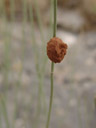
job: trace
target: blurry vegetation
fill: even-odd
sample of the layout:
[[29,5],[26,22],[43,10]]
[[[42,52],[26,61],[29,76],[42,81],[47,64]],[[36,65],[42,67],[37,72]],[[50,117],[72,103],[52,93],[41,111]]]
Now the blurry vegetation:
[[[40,10],[43,10],[47,4],[47,1],[43,0],[42,2],[40,1],[35,0],[31,2],[31,1],[24,0],[20,1],[14,0],[0,0],[0,14],[2,18],[3,24],[4,25],[2,30],[1,28],[1,30],[3,34],[4,50],[4,67],[2,71],[2,72],[4,75],[3,79],[4,79],[3,83],[4,87],[3,86],[2,96],[0,102],[0,117],[1,119],[3,114],[4,116],[4,121],[6,125],[7,128],[13,127],[11,128],[14,128],[15,127],[16,119],[18,108],[18,95],[20,94],[22,82],[21,83],[22,74],[24,66],[24,62],[26,51],[26,43],[27,45],[26,38],[25,30],[28,20],[30,20],[31,34],[32,39],[31,40],[33,50],[32,48],[32,50],[34,53],[34,62],[36,69],[38,85],[38,100],[36,114],[35,120],[36,118],[36,123],[34,124],[38,124],[37,121],[39,121],[39,117],[42,109],[46,112],[46,104],[44,90],[44,78],[46,65],[47,61],[46,50],[46,43],[49,38],[51,38],[52,22],[52,7],[50,10],[50,26],[48,30],[47,37],[45,40],[43,29],[43,26],[41,17],[41,13]],[[9,84],[9,79],[10,69],[12,68],[11,61],[11,55],[10,57],[12,38],[12,32],[13,28],[12,26],[18,16],[21,16],[20,19],[22,27],[22,51],[21,62],[21,68],[18,74],[18,79],[14,87],[15,92],[14,93],[14,110],[13,115],[12,122],[9,121],[7,109],[7,105],[8,97],[7,99],[8,94]],[[35,35],[34,20],[34,10],[35,12],[35,16],[37,20],[37,24],[39,29],[40,35],[40,42],[42,42],[40,49],[39,50],[37,39],[36,41],[37,36]],[[29,106],[27,106],[27,112],[32,102],[31,100]],[[11,22],[11,26],[9,27],[8,25],[10,21]],[[2,126],[2,122],[0,122],[1,127]],[[44,6],[44,8],[41,7]],[[33,99],[33,94],[32,97]],[[2,110],[2,114],[1,112]]]
[[[92,28],[93,30],[94,26],[96,29],[96,8],[95,10],[96,6],[96,0],[58,0],[58,5],[63,9],[75,9],[80,10],[82,15],[86,18],[86,27],[85,25],[84,29],[87,28],[85,29]],[[15,5],[14,8],[14,14],[17,20],[21,20],[23,16],[23,11],[22,0],[14,0]],[[43,15],[42,16],[41,14],[42,19],[43,17],[44,19],[43,14],[45,16],[47,15],[45,14],[49,11],[50,3],[52,3],[48,0],[37,0],[37,4],[40,11]],[[31,14],[29,13],[30,11],[28,7],[30,5],[32,6],[33,16],[34,17],[36,22],[38,22],[38,19],[36,15],[37,15],[37,8],[36,10],[35,5],[36,1],[32,0],[28,0],[26,1],[27,7],[28,20],[30,20],[29,15]],[[10,0],[5,0],[5,5],[7,17],[10,18],[11,12],[11,5]],[[44,22],[43,20],[42,22]]]
[[[46,116],[46,102],[44,90],[44,79],[47,61],[46,50],[46,44],[47,40],[52,37],[52,27],[53,29],[52,20],[53,22],[52,15],[53,17],[52,10],[52,0],[41,0],[0,0],[0,21],[3,21],[3,23],[0,27],[0,31],[1,31],[3,36],[4,50],[4,58],[3,67],[1,71],[3,75],[3,85],[2,94],[0,94],[0,128],[2,128],[2,119],[5,123],[7,128],[14,128],[15,126],[18,107],[18,95],[20,94],[22,82],[21,81],[24,66],[24,62],[26,51],[26,34],[25,29],[28,21],[31,29],[31,35],[32,39],[31,40],[32,46],[32,50],[34,54],[34,62],[36,73],[38,84],[38,101],[37,105],[35,118],[36,120],[34,121],[37,126],[37,124],[35,121],[39,122],[40,114],[44,110]],[[9,77],[10,71],[12,67],[11,58],[10,54],[14,54],[11,52],[12,36],[13,25],[15,21],[19,21],[17,20],[19,19],[22,26],[22,57],[20,58],[21,66],[20,70],[18,74],[18,79],[16,82],[13,90],[15,90],[14,93],[14,110],[13,115],[12,122],[9,120],[7,107],[8,99],[7,100],[9,85]],[[68,9],[75,9],[78,7],[85,16],[89,25],[90,24],[96,26],[96,0],[59,0],[58,2],[60,7],[63,9],[67,8]],[[45,32],[43,26],[43,21],[41,17],[42,17],[45,12],[47,12],[48,10],[50,15],[49,20],[49,26],[46,33],[47,37],[44,36]],[[38,37],[35,32],[35,24],[38,27],[40,35],[40,42],[42,42],[42,43],[39,47],[36,38],[38,38]],[[27,112],[30,107],[32,103],[33,96],[32,94],[30,102],[27,107],[26,106]],[[10,27],[9,23],[11,23]],[[51,4],[51,9],[50,7]],[[23,99],[24,101],[24,96]]]

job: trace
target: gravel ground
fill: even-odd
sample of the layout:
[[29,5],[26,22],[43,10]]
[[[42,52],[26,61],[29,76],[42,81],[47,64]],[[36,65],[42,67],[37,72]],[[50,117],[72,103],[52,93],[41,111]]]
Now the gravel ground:
[[[95,31],[78,34],[71,32],[66,31],[59,29],[57,35],[62,38],[66,43],[67,41],[69,46],[68,53],[63,62],[55,65],[54,80],[54,100],[53,104],[51,121],[50,128],[95,128],[96,124],[96,111],[94,101],[96,94],[96,65],[95,67],[96,61],[96,33]],[[20,78],[22,84],[19,89],[17,98],[18,100],[18,104],[16,118],[16,128],[34,128],[34,123],[36,111],[37,101],[38,81],[35,68],[34,59],[34,51],[33,53],[31,42],[30,28],[27,24],[25,36],[26,40],[25,44],[24,59],[23,67],[22,66],[22,50],[23,52],[22,45],[22,28],[20,24],[16,23],[13,27],[11,46],[10,53],[11,65],[8,77],[8,83],[7,98],[8,98],[7,102],[7,106],[10,122],[12,122],[14,108],[15,92],[17,87],[18,78]],[[3,77],[4,73],[4,41],[1,33],[0,40],[0,92],[4,94],[4,83],[5,81]],[[47,107],[49,102],[50,84],[50,62],[49,60],[46,67],[46,71],[44,79],[44,90]],[[40,128],[45,128],[46,115],[43,111],[43,107],[42,106],[41,113],[37,127]],[[39,42],[37,46],[40,46],[39,32],[36,28],[36,33],[38,36],[37,41]],[[21,69],[23,68],[22,76],[20,74]],[[4,122],[2,128],[6,128]],[[3,123],[3,118],[2,121]]]

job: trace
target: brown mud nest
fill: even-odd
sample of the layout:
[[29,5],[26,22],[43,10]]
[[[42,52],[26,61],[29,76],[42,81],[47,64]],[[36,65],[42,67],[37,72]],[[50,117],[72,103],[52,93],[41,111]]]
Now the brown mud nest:
[[50,60],[55,63],[60,63],[63,59],[66,54],[67,48],[68,48],[67,44],[66,44],[60,39],[56,37],[53,37],[47,44],[47,54]]

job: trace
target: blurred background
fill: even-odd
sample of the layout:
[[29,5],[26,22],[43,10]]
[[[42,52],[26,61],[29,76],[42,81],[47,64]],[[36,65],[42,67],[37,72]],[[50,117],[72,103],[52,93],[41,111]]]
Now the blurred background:
[[[49,105],[50,89],[50,60],[48,60],[46,53],[46,45],[50,38],[52,38],[53,28],[53,0],[0,0],[0,128],[45,128],[47,118],[47,114]],[[66,56],[62,63],[55,65],[54,78],[54,98],[51,119],[50,128],[96,128],[96,0],[58,0],[57,25],[57,37],[59,37],[68,44],[68,51]]]

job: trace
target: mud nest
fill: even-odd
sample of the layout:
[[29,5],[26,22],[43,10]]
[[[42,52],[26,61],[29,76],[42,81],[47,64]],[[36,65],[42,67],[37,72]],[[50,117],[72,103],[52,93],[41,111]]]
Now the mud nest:
[[59,63],[63,60],[65,55],[66,55],[67,49],[68,48],[67,44],[66,44],[60,39],[56,37],[52,38],[47,44],[47,53],[48,57],[51,61],[55,63]]

